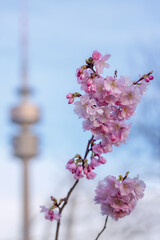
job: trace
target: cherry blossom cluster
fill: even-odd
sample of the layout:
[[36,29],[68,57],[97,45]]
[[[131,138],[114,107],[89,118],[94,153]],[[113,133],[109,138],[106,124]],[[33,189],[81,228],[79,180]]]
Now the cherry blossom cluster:
[[[52,204],[50,208],[41,205],[41,212],[45,214],[45,218],[50,221],[57,220],[56,238],[54,239],[58,240],[58,235],[61,215],[64,208],[65,207],[72,192],[78,183],[80,178],[94,179],[96,174],[93,170],[102,164],[106,164],[106,159],[102,156],[104,153],[111,152],[113,146],[119,146],[126,141],[130,130],[131,124],[126,122],[135,114],[136,107],[146,89],[147,85],[153,78],[152,71],[147,74],[140,76],[138,80],[133,83],[129,77],[123,76],[117,77],[117,71],[115,71],[114,75],[104,77],[100,74],[103,74],[104,68],[109,68],[109,65],[106,61],[110,58],[110,54],[103,55],[97,51],[93,51],[92,57],[86,60],[86,64],[77,69],[76,74],[77,80],[85,94],[81,94],[78,92],[70,93],[66,96],[69,104],[74,103],[75,106],[74,111],[80,118],[83,118],[83,129],[91,131],[92,136],[88,143],[84,157],[78,154],[68,161],[66,168],[73,174],[76,180],[74,184],[68,192],[66,197],[61,199],[58,201],[53,197],[51,197]],[[96,193],[95,202],[101,206],[102,215],[110,216],[116,220],[130,214],[135,207],[138,200],[142,198],[146,186],[144,182],[137,177],[132,179],[128,177],[129,172],[128,171],[124,177],[120,175],[118,179],[113,176],[107,176],[104,180],[100,181],[95,191]],[[97,239],[104,229],[98,235]]]
[[50,221],[57,220],[57,222],[60,218],[60,216],[58,212],[59,211],[54,210],[51,208],[47,208],[44,206],[40,206],[41,210],[40,212],[46,213],[45,214],[45,219],[50,220]]
[[146,186],[144,182],[137,177],[132,179],[132,178],[127,177],[128,173],[128,171],[124,178],[120,175],[118,180],[116,177],[112,176],[107,176],[104,180],[100,181],[95,191],[96,193],[95,199],[94,199],[97,204],[100,204],[101,208],[101,211],[102,215],[112,216],[111,217],[116,220],[130,214],[135,207],[137,203],[137,201],[143,197],[145,188]]
[[[87,179],[94,179],[96,175],[97,174],[92,171],[93,170],[98,166],[101,164],[105,164],[106,162],[105,158],[104,158],[98,154],[97,154],[92,151],[91,160],[90,164],[88,164],[88,160],[86,158],[84,159],[78,154],[73,158],[69,160],[66,166],[67,169],[73,174],[74,174],[74,178],[77,180],[84,177],[84,175],[85,175]],[[96,148],[99,145],[95,145],[95,150]],[[92,148],[94,151],[94,146]],[[93,142],[92,143],[93,145]]]
[[[131,124],[126,122],[135,113],[136,107],[146,89],[148,82],[153,79],[152,72],[144,75],[136,82],[131,81],[130,77],[123,76],[117,77],[117,71],[115,71],[114,76],[110,76],[104,77],[99,74],[103,74],[104,68],[109,68],[109,65],[106,61],[110,58],[110,54],[101,55],[98,51],[94,51],[91,57],[86,62],[86,64],[77,69],[76,74],[77,80],[84,92],[83,95],[77,92],[75,93],[70,93],[66,96],[69,104],[73,103],[78,97],[78,99],[74,104],[75,106],[74,111],[79,117],[84,119],[83,124],[83,129],[91,131],[94,138],[90,150],[92,153],[90,162],[89,164],[87,159],[73,159],[69,160],[66,167],[74,176],[77,180],[85,175],[89,179],[93,179],[96,175],[92,170],[101,164],[103,164],[107,161],[100,155],[112,151],[112,146],[119,146],[124,143],[130,131]],[[96,139],[100,142],[95,143]]]
[[60,215],[58,210],[54,210],[57,208],[58,208],[59,204],[57,204],[57,200],[51,196],[51,201],[53,202],[51,207],[49,208],[48,208],[44,206],[40,206],[41,210],[40,212],[43,213],[45,213],[45,219],[52,221],[54,220],[59,221],[60,219]]

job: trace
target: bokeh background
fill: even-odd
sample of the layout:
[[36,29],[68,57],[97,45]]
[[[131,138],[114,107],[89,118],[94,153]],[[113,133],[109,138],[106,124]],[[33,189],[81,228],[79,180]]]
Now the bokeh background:
[[[93,202],[95,185],[107,175],[115,175],[124,174],[129,170],[132,177],[138,175],[146,182],[147,186],[144,198],[140,201],[132,214],[116,222],[109,219],[107,229],[100,239],[118,240],[133,239],[160,240],[160,225],[159,221],[160,213],[160,125],[160,25],[160,0],[140,0],[131,1],[123,0],[119,1],[95,0],[68,1],[62,0],[35,0],[29,2],[29,84],[35,90],[32,99],[41,108],[41,121],[33,130],[40,136],[40,156],[30,161],[30,216],[31,240],[47,240],[54,239],[55,223],[51,223],[44,220],[43,215],[39,213],[39,206],[45,204],[49,207],[49,199],[51,195],[63,198],[74,181],[72,176],[65,169],[66,162],[77,153],[83,154],[90,134],[82,131],[81,122],[73,112],[73,106],[67,104],[66,96],[68,92],[81,91],[76,81],[75,74],[76,68],[83,64],[85,59],[89,57],[95,49],[103,54],[110,53],[111,57],[109,63],[111,67],[105,74],[113,74],[116,68],[119,75],[129,75],[134,81],[138,79],[138,75],[154,70],[155,79],[149,86],[147,92],[138,107],[136,114],[132,119],[132,129],[127,143],[119,148],[114,148],[113,152],[107,155],[107,164],[96,169],[97,175],[94,181],[82,180],[72,196],[71,201],[64,213],[63,223],[60,234],[60,239],[71,240],[94,239],[102,227],[105,219],[101,216],[99,206],[95,206]],[[19,0],[0,1],[0,240],[23,239],[22,224],[22,195],[23,189],[22,174],[22,162],[12,156],[11,139],[18,129],[10,121],[10,109],[18,103],[19,99],[15,91],[20,85],[21,81],[20,68],[20,7]]]

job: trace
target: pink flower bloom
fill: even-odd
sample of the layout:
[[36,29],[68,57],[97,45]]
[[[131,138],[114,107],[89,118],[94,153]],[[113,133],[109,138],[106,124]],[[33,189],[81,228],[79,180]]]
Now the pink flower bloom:
[[77,168],[76,164],[75,164],[73,159],[72,159],[70,160],[69,160],[66,166],[66,170],[67,168],[71,173],[75,173]]
[[92,156],[90,165],[92,169],[93,169],[98,166],[100,165],[100,163],[97,158],[93,157]]
[[99,60],[101,56],[101,52],[100,54],[96,49],[92,54],[93,61],[94,60]]
[[128,119],[135,114],[136,105],[131,105],[129,106],[125,105],[127,106],[122,106],[121,109],[122,109],[121,112],[120,112],[118,117],[120,118],[127,119]]
[[90,83],[89,81],[89,86],[87,81],[87,84],[85,91],[87,93],[95,93],[96,91],[96,86],[92,83],[94,82]]
[[93,95],[94,98],[98,99],[99,102],[103,102],[104,100],[103,101],[104,97],[105,92],[106,93],[104,89],[104,78],[100,77],[96,78],[94,78],[94,83],[96,87],[96,94]]
[[[89,178],[93,177],[92,171],[87,170],[89,165],[93,169],[101,164],[103,164],[107,161],[101,155],[112,151],[113,146],[119,146],[126,141],[130,131],[131,124],[124,122],[134,115],[137,105],[146,89],[147,82],[153,79],[151,72],[147,75],[140,76],[138,81],[132,82],[130,78],[126,76],[120,76],[118,79],[116,75],[112,76],[103,77],[100,75],[103,71],[105,67],[109,68],[109,64],[105,62],[110,58],[110,54],[105,54],[103,57],[96,49],[91,56],[93,57],[86,60],[86,64],[77,69],[76,73],[77,81],[81,85],[81,89],[85,92],[83,95],[76,93],[67,95],[67,99],[69,99],[69,103],[73,102],[75,97],[80,97],[74,104],[74,111],[79,117],[84,119],[83,123],[83,129],[91,131],[92,135],[94,135],[94,140],[98,141],[100,142],[91,147],[92,153],[90,159],[90,163],[85,163],[74,161],[72,163],[68,162],[67,169],[74,174],[75,179],[79,179],[85,175]],[[121,195],[125,194],[125,191],[130,191],[130,185],[128,182],[121,186]],[[137,188],[135,186],[135,195],[139,197]],[[121,210],[121,216],[125,212]],[[149,76],[145,78],[144,76]]]
[[136,195],[137,200],[138,199],[143,197],[144,195],[144,191],[146,187],[145,183],[141,180],[140,181],[138,176],[132,180],[134,180],[134,191]]
[[124,89],[124,81],[118,80],[117,78],[110,76],[109,76],[105,79],[104,84],[104,88],[106,91],[110,91],[110,93],[114,95],[117,94],[121,94],[122,90],[122,86]]
[[121,183],[119,188],[120,190],[121,195],[123,196],[127,195],[132,192],[134,191],[134,180],[130,178],[127,177],[125,181],[121,181],[123,182]]
[[87,95],[84,95],[80,97],[79,100],[80,101],[75,102],[75,108],[74,110],[76,114],[77,112],[77,116],[78,114],[80,118],[87,118],[91,116],[89,115],[94,115],[95,113],[95,108],[93,107],[96,103],[94,99],[89,99],[91,98]]
[[99,162],[102,164],[105,164],[106,163],[106,159],[104,157],[100,156],[99,158]]
[[87,82],[88,82],[89,79],[92,72],[92,70],[90,69],[83,69],[79,68],[81,69],[77,69],[77,74],[76,72],[77,80],[77,81],[80,85],[81,83],[81,87],[84,91]]
[[79,77],[80,77],[80,76],[83,71],[81,68],[78,68],[76,71],[76,76]]
[[84,169],[83,173],[85,174],[87,179],[94,179],[96,175],[96,173],[92,172],[92,170],[91,166],[88,166],[88,167]]
[[87,82],[87,86],[91,86],[93,83],[93,82],[90,78]]
[[134,179],[128,178],[128,177],[121,180],[119,180],[112,176],[107,176],[104,180],[100,181],[95,191],[96,193],[95,199],[94,199],[97,204],[100,204],[101,208],[102,215],[107,215],[112,217],[113,219],[118,220],[118,219],[130,214],[133,210],[134,209],[139,198],[141,198],[145,189],[145,185],[143,181],[138,179],[139,178],[132,178]]
[[120,99],[121,104],[124,105],[131,105],[136,104],[140,101],[141,97],[139,93],[139,87],[132,85],[133,86],[127,86],[129,87],[125,88]]
[[74,177],[76,180],[84,177],[82,173],[83,169],[83,167],[82,166],[78,166],[75,173]]
[[106,55],[102,56],[100,60],[96,60],[94,64],[96,71],[98,74],[102,74],[104,69],[104,68],[108,68],[111,66],[107,63],[106,62],[110,57],[112,55],[108,54],[104,54]]
[[115,139],[114,140],[114,145],[119,146],[122,142],[125,143],[126,138],[127,138],[130,131],[131,124],[128,125],[124,122],[117,121],[113,121],[111,124],[112,127],[112,131],[111,138]]
[[60,217],[60,213],[59,215],[58,211],[51,209],[47,208],[44,206],[40,206],[41,210],[40,212],[46,213],[45,214],[45,219],[52,221],[55,220],[59,221]]
[[79,118],[90,119],[92,122],[96,116],[100,114],[101,116],[103,113],[103,109],[99,108],[101,107],[96,107],[96,103],[95,99],[90,98],[88,95],[84,95],[79,98],[79,101],[75,102],[75,106],[74,111],[79,117]]
[[104,153],[104,150],[101,144],[95,144],[92,148],[92,149],[94,152],[95,153],[99,156],[103,153]]

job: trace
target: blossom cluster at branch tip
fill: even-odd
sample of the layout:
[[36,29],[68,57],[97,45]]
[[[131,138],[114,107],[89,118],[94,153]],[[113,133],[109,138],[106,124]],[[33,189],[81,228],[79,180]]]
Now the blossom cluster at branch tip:
[[45,213],[45,219],[52,221],[54,220],[59,221],[60,219],[60,214],[58,210],[54,210],[61,204],[61,202],[58,204],[56,199],[55,198],[51,196],[51,201],[53,201],[53,203],[51,207],[49,208],[48,208],[44,206],[40,206],[41,210],[40,212],[43,213]]
[[154,79],[155,78],[151,75],[149,76],[144,78],[144,80],[147,82],[151,82],[149,81]]
[[82,159],[80,155],[78,154],[73,158],[69,160],[66,166],[66,170],[67,168],[73,175],[74,173],[74,178],[77,180],[86,176],[87,179],[94,179],[96,175],[97,174],[93,172],[94,168],[100,165],[100,164],[104,164],[106,161],[103,157],[99,156],[99,158],[97,158],[98,154],[97,156],[94,152],[92,152],[91,163],[89,164],[87,159]]
[[[77,163],[74,158],[68,161],[66,168],[74,174],[75,179],[78,179],[86,175],[89,180],[95,177],[95,175],[91,173],[93,169],[106,161],[101,155],[108,152],[111,152],[113,146],[119,146],[126,141],[130,131],[131,123],[126,123],[135,113],[136,107],[145,91],[148,84],[153,78],[152,71],[142,76],[139,80],[134,82],[127,76],[123,76],[117,77],[117,69],[113,76],[109,76],[103,77],[102,74],[105,68],[110,68],[109,64],[107,62],[111,55],[107,54],[103,55],[96,50],[92,54],[92,56],[86,60],[86,64],[78,68],[76,72],[77,80],[85,94],[75,93],[70,93],[66,96],[69,104],[74,103],[74,111],[78,116],[79,118],[83,118],[83,129],[91,131],[92,135],[94,135],[94,143],[91,148],[90,164],[87,159],[87,168],[82,159]],[[77,101],[73,102],[77,96],[78,97]]]
[[76,97],[80,97],[82,95],[77,92],[75,93],[71,93],[67,94],[66,98],[69,99],[68,104],[72,104],[74,101]]
[[101,208],[101,211],[102,215],[112,216],[111,217],[116,220],[130,214],[132,212],[136,205],[138,200],[142,198],[144,194],[145,187],[146,187],[145,183],[141,180],[139,180],[139,177],[133,178],[134,179],[130,178],[129,179],[128,174],[123,178],[122,176],[119,176],[119,179],[115,179],[117,178],[113,176],[107,176],[104,180],[100,181],[95,191],[96,193],[95,199],[94,199],[97,204],[100,204]]
[[57,222],[60,218],[60,214],[58,213],[59,212],[50,208],[46,208],[45,206],[40,206],[41,210],[40,212],[46,213],[45,214],[45,219],[50,220],[50,221],[57,220]]

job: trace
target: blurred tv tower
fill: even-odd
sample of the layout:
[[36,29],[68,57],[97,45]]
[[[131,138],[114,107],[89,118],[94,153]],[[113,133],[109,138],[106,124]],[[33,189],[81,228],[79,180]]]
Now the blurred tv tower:
[[29,227],[29,169],[29,160],[34,157],[38,154],[38,138],[32,132],[32,128],[31,128],[33,124],[39,121],[39,108],[34,105],[30,100],[31,94],[31,89],[29,88],[28,77],[28,17],[27,11],[28,5],[28,0],[20,0],[20,42],[21,67],[21,82],[20,87],[18,91],[20,95],[19,104],[11,109],[11,118],[12,122],[17,124],[19,127],[19,133],[13,137],[13,142],[14,155],[19,158],[23,161],[23,198],[24,208],[23,212],[24,222],[24,235],[23,240],[30,240]]

